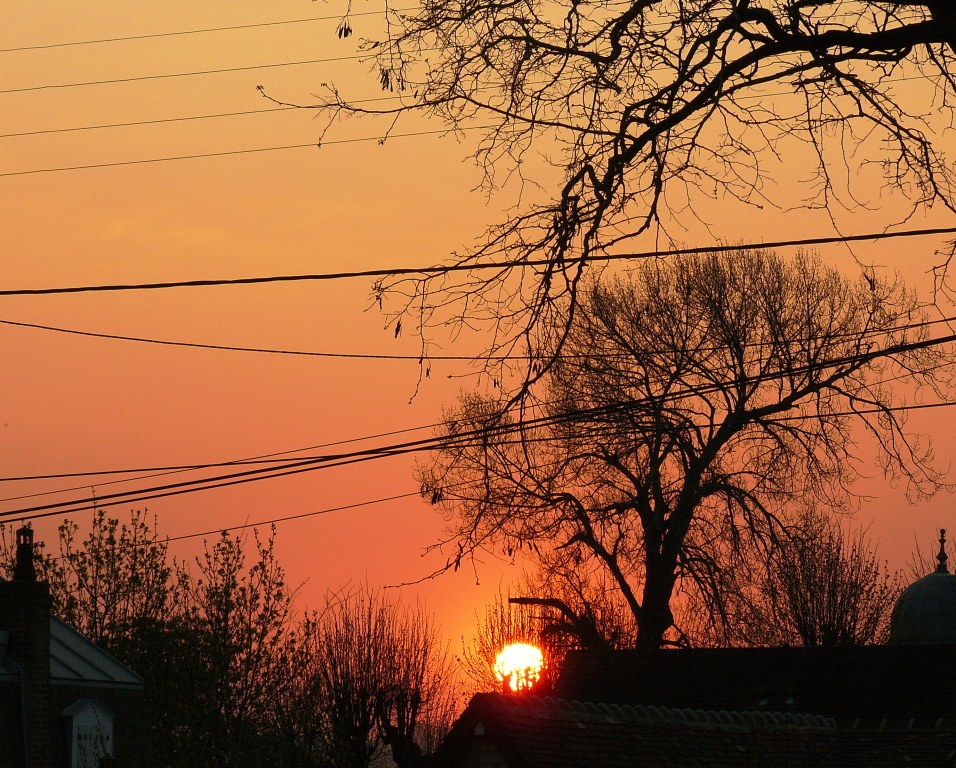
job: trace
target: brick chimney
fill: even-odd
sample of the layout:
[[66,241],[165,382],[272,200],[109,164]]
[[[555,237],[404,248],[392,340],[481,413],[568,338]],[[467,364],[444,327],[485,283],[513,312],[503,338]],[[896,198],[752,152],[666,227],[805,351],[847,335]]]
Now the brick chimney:
[[24,724],[27,768],[51,768],[51,745],[54,735],[51,714],[50,683],[50,595],[48,583],[37,581],[34,559],[33,530],[25,526],[16,531],[16,561],[13,581],[0,581],[0,629],[9,632],[8,657],[21,669],[25,707]]

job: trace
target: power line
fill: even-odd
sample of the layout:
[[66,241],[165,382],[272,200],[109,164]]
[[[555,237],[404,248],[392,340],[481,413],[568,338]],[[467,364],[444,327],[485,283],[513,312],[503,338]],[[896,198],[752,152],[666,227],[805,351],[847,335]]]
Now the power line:
[[[373,141],[383,144],[387,139],[434,135],[444,135],[453,131],[459,133],[486,129],[492,126],[456,127],[452,129],[448,128],[345,139],[330,139],[315,143],[255,147],[236,150],[196,153],[121,161],[116,161],[44,168],[35,168],[18,171],[0,172],[0,177],[15,177],[40,174],[79,171],[160,163],[293,150],[342,144],[361,143]],[[32,135],[65,131],[144,125],[182,120],[214,118],[271,111],[267,110],[254,110],[247,112],[227,113],[124,123],[93,126],[7,134],[0,138]],[[355,100],[354,104],[378,101],[392,100],[399,97],[391,96]],[[307,104],[302,107],[289,105],[287,109],[315,108]],[[154,77],[170,77],[179,75],[160,75]],[[101,81],[104,82],[124,82],[124,80]],[[764,94],[751,98],[765,98]],[[56,85],[40,87],[65,87]],[[234,70],[215,70],[220,71],[238,71]]]
[[[378,438],[437,428],[440,423],[432,423],[378,434],[343,440],[243,459],[157,467],[146,467],[73,472],[66,472],[19,476],[0,477],[0,482],[9,482],[108,476],[141,473],[136,477],[92,483],[96,487],[127,483],[190,471],[237,466],[286,463],[289,459],[275,459],[276,456],[286,456],[320,448],[365,441]],[[89,489],[90,484],[9,497],[0,498],[0,503],[55,495]],[[942,323],[948,323],[956,317],[948,317],[935,320],[908,324],[888,329],[884,332],[895,332]],[[955,365],[956,361],[950,361],[914,372],[924,375],[938,369]],[[886,383],[904,378],[901,374],[875,383]],[[744,346],[746,347],[763,346],[762,342]],[[541,406],[554,405],[544,401]],[[318,458],[300,456],[299,459]],[[677,392],[674,397],[682,397]],[[698,393],[704,393],[702,388]]]
[[[0,482],[10,482],[89,477],[102,477],[112,475],[140,474],[136,477],[93,483],[97,487],[119,484],[190,471],[237,466],[285,463],[290,459],[278,459],[273,457],[290,455],[318,449],[437,428],[441,423],[433,423],[381,433],[246,458],[217,462],[88,471],[83,471],[0,477]],[[909,323],[863,334],[860,338],[923,328],[939,324],[948,324],[956,319],[956,315],[931,320]],[[10,497],[0,498],[0,503],[53,495],[87,489],[90,485],[84,485]],[[916,372],[923,374],[956,364],[955,360]],[[745,349],[766,346],[765,341],[742,345]],[[899,375],[876,383],[886,383],[900,379]],[[298,456],[298,459],[319,458]],[[855,335],[847,333],[838,335],[846,336]],[[628,356],[623,351],[619,356]],[[545,402],[544,406],[554,404]],[[709,351],[705,348],[699,351]]]
[[[282,111],[291,111],[314,110],[321,108],[320,105],[302,104],[304,105],[285,104],[256,110],[245,110],[230,112],[189,115],[112,123],[108,123],[47,129],[41,129],[0,134],[0,139],[86,131],[117,128],[134,127],[223,118],[269,114]],[[357,100],[353,103],[368,103],[399,100],[401,96],[390,96],[374,97]],[[340,143],[335,140],[321,142],[327,144]],[[380,137],[370,137],[362,140],[378,139]],[[355,141],[355,139],[345,141]]]
[[[385,10],[351,13],[284,20],[182,30],[157,33],[148,33],[104,38],[80,40],[6,48],[0,49],[0,53],[5,53],[52,49],[56,48],[131,41],[241,30],[335,20],[340,20],[346,17],[360,17],[386,14]],[[419,10],[415,8],[390,9],[396,13]]]
[[[126,122],[108,123],[47,129],[40,129],[0,134],[0,139],[13,138],[117,128],[136,127],[191,121],[266,114],[283,111],[317,110],[323,108],[318,104],[283,104],[283,105],[256,110],[247,110],[231,112],[191,115],[130,121]],[[401,100],[401,95],[392,95],[357,99],[352,104],[362,104]],[[322,144],[330,144],[341,143],[335,140],[322,141]],[[367,137],[361,140],[381,139],[379,137]]]
[[287,515],[249,523],[171,537],[167,537],[163,541],[179,541],[211,535],[227,531],[245,530],[249,528],[307,518],[348,510],[420,496],[419,490],[333,507],[326,508],[309,512]]
[[[96,471],[66,472],[19,476],[0,477],[0,482],[28,481],[85,477],[98,477],[121,474],[150,473],[119,480],[95,483],[96,487],[141,480],[189,471],[237,466],[290,461],[290,459],[276,459],[275,457],[292,455],[314,450],[361,442],[431,429],[435,429],[439,424],[434,423],[318,444],[310,446],[235,460],[156,467],[115,469]],[[87,489],[88,485],[0,499],[0,502],[4,502]]]
[[[500,362],[532,359],[527,355],[482,354],[476,355],[448,355],[421,353],[413,355],[362,353],[330,352],[230,345],[169,340],[110,333],[89,331],[42,324],[0,319],[0,325],[5,325],[84,337],[185,348],[236,352],[343,359],[413,361],[420,363],[436,361],[467,362]],[[918,322],[872,332],[880,335],[891,332],[924,328],[943,323],[956,322],[956,315]],[[763,347],[767,342],[755,342],[744,347]],[[621,352],[618,356],[625,356],[627,352]],[[177,469],[187,469],[195,467],[181,467]]]
[[[0,482],[8,482],[29,481],[83,477],[100,477],[114,475],[141,473],[156,473],[109,482],[99,482],[92,484],[98,487],[114,483],[120,483],[177,473],[217,468],[246,466],[279,465],[287,466],[292,460],[275,458],[258,458],[194,464],[175,465],[94,471],[57,473],[33,475],[0,477]],[[9,501],[89,488],[89,484],[77,488],[65,489],[2,499],[0,501]],[[304,456],[297,459],[303,461],[321,461],[324,457],[310,457]],[[414,429],[417,430],[424,429],[424,427]]]
[[[129,498],[116,500],[108,497],[82,502],[73,502],[0,512],[0,518],[7,519],[11,518],[25,521],[94,510],[122,504],[135,504],[144,501],[251,482],[355,463],[408,453],[434,450],[445,446],[425,446],[394,452],[384,452],[322,465],[294,469],[262,477],[246,478],[217,483],[206,487],[190,487],[139,495]],[[907,412],[936,408],[956,406],[956,401],[942,401],[934,403],[911,404],[881,408],[870,408],[828,413],[827,417],[861,416],[875,414]],[[776,417],[780,421],[793,421],[807,418],[799,415],[783,416]],[[537,442],[552,443],[550,437],[515,442]],[[619,404],[614,410],[628,410]],[[524,428],[528,425],[516,425],[514,429]]]
[[[47,512],[53,508],[74,507],[65,512],[82,511],[96,507],[114,506],[118,504],[132,503],[148,499],[162,497],[290,475],[327,467],[336,467],[369,460],[431,450],[437,447],[449,447],[479,436],[495,433],[505,433],[540,423],[560,422],[569,418],[565,413],[558,416],[546,416],[519,424],[474,429],[459,433],[451,437],[438,436],[344,453],[301,459],[291,459],[283,466],[262,468],[134,490],[102,495],[93,502],[81,501],[62,502],[33,506],[10,511],[0,512],[0,518],[19,517],[30,519],[65,513],[62,511]],[[601,412],[609,408],[602,407],[579,412]]]
[[35,519],[75,513],[124,504],[135,504],[144,501],[215,489],[304,473],[323,468],[338,467],[393,455],[400,455],[426,449],[422,448],[414,449],[410,448],[393,452],[379,452],[324,462],[306,461],[304,466],[292,465],[280,470],[256,470],[213,478],[165,485],[147,489],[110,494],[95,499],[39,505],[0,513],[0,518]]
[[[319,516],[336,512],[354,509],[413,497],[420,496],[420,491],[412,491],[400,494],[302,513],[288,515],[236,525],[224,526],[213,529],[170,537],[165,537],[158,542],[165,543],[185,540],[218,534],[229,531],[246,530],[250,528]],[[915,410],[939,407],[956,406],[956,401],[945,401],[936,403],[902,406],[890,410]],[[878,409],[869,409],[840,413],[831,415],[860,415],[870,412],[878,412]],[[781,417],[781,420],[788,420],[797,419],[802,417]],[[50,557],[54,560],[64,559],[63,555]],[[30,517],[23,519],[34,519]],[[145,544],[137,546],[148,546]]]
[[[322,104],[283,104],[275,107],[258,110],[248,110],[232,112],[200,114],[112,123],[108,123],[47,129],[39,129],[0,134],[0,139],[85,131],[129,127],[137,127],[162,124],[264,114],[281,111],[309,109],[322,109]],[[401,95],[391,95],[350,100],[349,104],[355,105],[400,100]],[[773,96],[788,95],[785,91],[740,97],[747,100],[761,99]],[[922,79],[922,75],[902,77],[888,78],[885,82],[897,83],[914,80]],[[496,90],[493,86],[475,87],[474,92]],[[546,85],[546,80],[539,83],[529,83],[533,86]]]
[[[630,411],[644,402],[661,399],[652,397],[584,409],[579,409],[506,424],[498,423],[450,434],[345,453],[291,461],[282,467],[250,470],[136,490],[113,493],[92,501],[82,500],[46,504],[0,512],[0,518],[32,519],[89,510],[94,508],[141,502],[146,500],[282,477],[333,467],[343,466],[376,459],[468,445],[473,439],[524,431],[531,427],[572,423],[587,418]],[[876,359],[908,351],[913,351],[956,341],[956,333],[945,336],[897,344],[881,349],[859,353],[778,372],[765,379],[790,377],[796,374]],[[665,399],[669,401],[722,390],[721,384],[708,384],[669,394]],[[952,405],[956,402],[946,402],[913,406],[902,406],[872,409],[874,413],[914,410]],[[830,414],[830,416],[861,415],[871,412],[865,409]]]
[[[143,489],[113,493],[101,496],[92,503],[85,501],[60,502],[0,512],[0,518],[24,516],[26,520],[64,512],[45,512],[53,508],[83,505],[67,512],[134,502],[199,490],[206,490],[264,479],[270,479],[314,470],[323,467],[336,467],[377,458],[389,457],[430,450],[439,446],[451,446],[483,434],[511,431],[526,425],[510,425],[470,430],[450,437],[438,436],[338,454],[290,460],[280,467],[268,467],[167,484]],[[555,417],[541,417],[531,423],[567,420],[566,414]],[[43,511],[45,514],[29,514]]]
[[4,325],[34,329],[86,337],[178,347],[224,351],[230,351],[278,355],[367,360],[426,361],[462,361],[473,362],[477,360],[500,360],[513,359],[503,355],[442,355],[420,354],[414,355],[330,352],[212,344],[159,339],[88,331],[0,319],[0,324]]
[[[461,263],[442,266],[385,268],[381,269],[237,278],[191,280],[128,284],[108,284],[25,289],[0,289],[0,296],[52,295],[91,292],[104,292],[243,285],[364,278],[395,277],[445,274],[464,271],[551,266],[554,262],[550,259],[536,259]],[[659,258],[671,256],[712,254],[745,250],[808,246],[826,244],[881,240],[956,233],[956,226],[848,235],[839,235],[727,245],[719,245],[587,256],[589,262],[611,262],[629,260]]]
[[[281,105],[263,109],[181,116],[89,125],[47,129],[40,129],[0,134],[0,139],[23,137],[116,128],[133,127],[202,120],[265,114],[282,111],[317,110],[323,108],[321,104],[279,104]],[[402,95],[390,95],[388,96],[372,97],[353,100],[350,104],[365,104],[400,100]],[[341,143],[334,140],[321,142],[327,144]],[[380,139],[380,137],[368,137],[362,140]]]
[[[250,528],[308,518],[390,502],[413,497],[421,495],[417,490],[400,494],[302,513],[292,514],[249,523],[228,526],[176,536],[167,536],[157,540],[131,545],[131,549],[142,548],[156,544],[160,545],[233,531],[246,530]],[[50,556],[50,560],[61,560],[66,559],[67,555]],[[116,547],[114,551],[123,551],[123,547]]]
[[0,518],[10,518],[28,520],[68,514],[124,504],[134,504],[153,499],[168,497],[300,474],[317,470],[350,465],[372,460],[433,450],[439,447],[448,447],[462,441],[459,435],[452,439],[437,437],[395,447],[386,447],[334,457],[325,457],[290,464],[278,469],[255,470],[125,492],[110,494],[90,500],[81,500],[41,505],[0,512]]
[[[312,148],[320,148],[325,146],[357,143],[374,142],[381,144],[390,139],[434,135],[447,135],[451,130],[444,128],[440,129],[390,133],[386,135],[327,140],[304,144],[283,145],[168,156],[124,161],[115,161],[69,166],[30,169],[21,171],[0,172],[0,177],[12,177],[50,173],[152,164],[166,162],[231,156]],[[485,126],[477,126],[473,128],[456,128],[456,132],[471,130],[481,130]]]
[[170,73],[165,73],[90,81],[84,81],[65,83],[51,83],[34,86],[0,89],[0,95],[39,91],[137,82],[166,79],[190,77],[288,67],[295,66],[365,59],[367,55],[361,54],[284,62],[279,62],[244,66]]
[[210,114],[192,115],[114,123],[108,123],[60,128],[34,130],[0,134],[0,139],[62,133],[126,127],[133,127],[209,119],[265,114],[282,111],[297,110],[302,107],[291,106],[278,106],[264,109]]
[[[0,139],[107,129],[156,125],[181,122],[267,114],[272,112],[321,108],[319,104],[311,105],[307,104],[299,105],[290,104],[258,110],[248,110],[232,112],[200,114],[112,123],[108,123],[47,129],[40,129],[0,134]],[[364,104],[376,102],[400,100],[401,96],[393,95],[350,100],[349,104]],[[890,78],[885,81],[895,83],[919,79],[920,75],[904,77]],[[779,92],[746,98],[765,98],[769,96],[785,95],[785,92]],[[478,91],[494,90],[490,85],[474,89]],[[540,85],[545,83],[533,83],[530,85]],[[334,143],[330,141],[322,143]]]
[[[241,524],[224,526],[177,536],[165,536],[156,543],[165,544],[233,531],[245,530],[262,526],[309,518],[327,514],[370,506],[413,497],[421,495],[419,491],[411,491],[400,494],[302,513],[287,515]],[[912,410],[956,405],[956,401],[946,401],[938,403],[903,406],[908,410]],[[65,559],[65,555],[51,556],[52,561]],[[132,545],[133,548],[149,546],[152,542],[148,542],[137,545]],[[863,411],[847,412],[845,415],[857,415]],[[781,420],[795,419],[801,417],[781,417]]]

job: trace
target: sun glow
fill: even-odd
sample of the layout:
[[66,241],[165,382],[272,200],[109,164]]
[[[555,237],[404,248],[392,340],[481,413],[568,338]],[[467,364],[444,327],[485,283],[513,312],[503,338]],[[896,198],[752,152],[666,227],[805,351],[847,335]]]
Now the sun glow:
[[537,647],[524,643],[516,643],[507,646],[498,654],[495,661],[494,670],[497,679],[505,684],[510,691],[515,692],[531,689],[540,678],[543,665],[543,654]]

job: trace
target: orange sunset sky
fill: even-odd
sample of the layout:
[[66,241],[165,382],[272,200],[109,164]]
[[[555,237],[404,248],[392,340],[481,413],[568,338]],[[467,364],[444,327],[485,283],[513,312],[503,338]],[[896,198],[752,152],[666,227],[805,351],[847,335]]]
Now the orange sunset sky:
[[[341,6],[304,0],[136,3],[2,0],[0,21],[0,290],[359,270],[436,264],[467,246],[517,201],[513,189],[489,198],[476,189],[481,177],[468,159],[472,135],[439,136],[440,125],[408,121],[380,145],[386,123],[354,121],[335,127],[322,147],[286,148],[316,143],[322,125],[309,110],[276,110],[256,86],[285,102],[307,103],[321,83],[333,82],[357,99],[381,96],[369,66],[356,58],[356,37],[378,34],[384,19],[375,3],[354,5],[356,36],[342,41],[334,34]],[[221,462],[301,449],[313,456],[331,443],[419,428],[331,450],[425,437],[459,390],[478,384],[468,363],[437,360],[416,393],[419,371],[414,360],[329,358],[183,348],[79,336],[6,324],[17,322],[100,333],[209,344],[351,354],[417,355],[418,346],[412,334],[397,339],[369,303],[369,279],[0,298],[0,512],[127,489],[106,476],[24,481],[10,477]],[[416,581],[442,564],[446,555],[422,553],[441,534],[442,522],[434,510],[414,496],[278,524],[278,551],[303,607],[317,607],[327,589],[366,580],[373,586]],[[412,458],[403,457],[150,501],[163,533],[175,537],[415,492]],[[687,221],[670,233],[686,245],[816,236],[876,231],[898,217],[901,204],[871,178],[860,179],[873,211],[834,215],[745,210],[719,199],[699,206],[710,228]],[[906,567],[916,537],[929,550],[939,526],[956,528],[953,496],[943,493],[914,507],[867,463],[866,500],[857,516],[894,567]],[[490,558],[401,593],[409,600],[420,594],[452,639],[469,632],[490,593],[518,575],[519,567]],[[944,237],[820,249],[826,261],[851,269],[852,256],[900,272],[921,292],[930,287],[926,274]],[[910,424],[933,439],[941,466],[950,467],[956,410],[943,408],[913,414]],[[800,154],[782,158],[777,191],[786,200],[800,197]],[[468,355],[482,349],[478,337],[437,338],[437,354]],[[908,226],[951,226],[952,215],[935,210],[910,220]],[[53,542],[59,517],[34,521],[39,538]],[[195,555],[201,538],[170,544],[179,558]],[[58,44],[108,38],[129,39],[80,45]],[[163,34],[244,25],[247,29]],[[151,162],[138,161],[210,154],[217,156]],[[631,249],[655,247],[652,239],[628,244]]]

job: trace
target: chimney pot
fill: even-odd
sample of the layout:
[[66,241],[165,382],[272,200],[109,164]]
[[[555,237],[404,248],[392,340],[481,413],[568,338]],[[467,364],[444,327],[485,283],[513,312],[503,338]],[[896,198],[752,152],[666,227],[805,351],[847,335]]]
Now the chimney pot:
[[34,561],[33,530],[25,525],[16,531],[16,562],[13,577],[15,581],[36,581],[36,573]]

